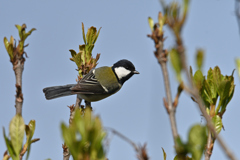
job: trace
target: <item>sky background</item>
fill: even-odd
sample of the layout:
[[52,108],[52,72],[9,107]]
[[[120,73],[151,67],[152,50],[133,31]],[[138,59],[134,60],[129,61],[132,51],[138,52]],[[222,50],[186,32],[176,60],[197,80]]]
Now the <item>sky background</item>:
[[[140,75],[134,75],[117,94],[98,102],[92,103],[94,113],[100,116],[104,126],[113,128],[125,135],[137,144],[147,143],[147,149],[151,160],[163,159],[161,147],[165,149],[168,160],[172,160],[175,155],[169,119],[162,100],[165,95],[161,70],[153,54],[154,48],[153,41],[146,36],[150,31],[147,20],[150,15],[156,22],[158,13],[162,9],[158,0],[126,0],[118,1],[114,0],[66,1],[0,1],[0,39],[13,37],[18,40],[19,36],[15,24],[21,25],[26,22],[28,32],[32,27],[37,29],[25,42],[30,44],[25,50],[29,56],[26,60],[23,75],[23,93],[24,97],[23,110],[23,117],[26,124],[32,119],[36,119],[36,127],[34,138],[40,138],[40,141],[32,145],[30,159],[39,160],[50,158],[54,160],[62,159],[62,139],[60,129],[60,122],[68,123],[69,115],[69,110],[67,106],[75,103],[75,95],[49,101],[45,99],[42,89],[49,86],[75,83],[77,77],[76,64],[69,60],[71,56],[69,49],[78,50],[78,45],[83,44],[81,22],[85,24],[85,32],[90,26],[102,27],[99,37],[93,50],[93,56],[100,52],[101,54],[98,66],[109,66],[121,59],[127,59],[133,62]],[[224,75],[230,75],[235,67],[235,58],[239,56],[240,48],[239,32],[234,11],[234,1],[218,0],[191,1],[189,15],[183,30],[183,36],[189,65],[192,65],[195,72],[194,58],[196,49],[203,48],[206,52],[205,61],[203,70],[205,75],[209,68],[218,65]],[[15,114],[15,78],[9,58],[2,41],[0,41],[0,100],[1,104],[0,121],[0,127],[5,127],[8,134],[8,126],[11,119]],[[220,132],[222,136],[234,153],[240,159],[240,129],[239,125],[240,119],[239,97],[240,93],[238,73],[234,73],[236,87],[234,96],[228,107],[223,119],[225,131]],[[197,123],[204,123],[199,110],[196,105],[187,94],[183,93],[180,98],[176,114],[178,131],[183,140],[187,140],[187,133],[191,126]],[[136,159],[134,148],[118,137],[109,133],[110,145],[107,150],[107,157],[111,160],[119,160]],[[178,84],[170,64],[168,64],[169,68],[172,95],[175,96]],[[214,160],[227,158],[217,143],[214,147],[212,158]],[[168,49],[175,44],[172,34],[165,28],[165,37],[166,35],[165,48]],[[0,131],[0,156],[6,149],[2,133]]]

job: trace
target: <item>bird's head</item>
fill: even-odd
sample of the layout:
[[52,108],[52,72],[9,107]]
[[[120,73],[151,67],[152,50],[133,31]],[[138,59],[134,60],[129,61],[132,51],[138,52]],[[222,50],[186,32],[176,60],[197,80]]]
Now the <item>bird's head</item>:
[[122,60],[121,60],[115,63],[112,67],[112,68],[118,79],[121,84],[122,84],[135,74],[139,74],[139,72],[135,70],[135,66],[129,61],[125,59],[124,59]]

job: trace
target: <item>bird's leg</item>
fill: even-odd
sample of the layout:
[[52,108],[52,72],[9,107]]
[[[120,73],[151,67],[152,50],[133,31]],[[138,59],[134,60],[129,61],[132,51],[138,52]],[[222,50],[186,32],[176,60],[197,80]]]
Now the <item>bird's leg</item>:
[[91,111],[92,109],[91,104],[92,103],[85,100],[85,104],[86,104],[85,108],[90,107]]

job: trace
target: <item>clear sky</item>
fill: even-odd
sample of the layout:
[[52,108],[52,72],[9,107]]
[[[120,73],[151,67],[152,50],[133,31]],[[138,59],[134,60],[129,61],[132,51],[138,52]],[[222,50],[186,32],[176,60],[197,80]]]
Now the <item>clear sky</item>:
[[[23,75],[23,93],[24,97],[23,110],[23,117],[26,124],[32,119],[36,119],[36,129],[34,138],[42,138],[39,142],[32,145],[30,159],[39,160],[50,158],[54,160],[62,159],[62,150],[61,145],[63,141],[61,136],[60,127],[61,122],[68,123],[69,113],[67,106],[75,103],[75,95],[49,101],[45,99],[42,89],[49,86],[75,83],[77,77],[76,66],[70,59],[69,48],[78,51],[78,45],[83,43],[81,29],[81,21],[87,28],[94,26],[98,28],[102,27],[100,34],[92,54],[101,53],[98,67],[103,66],[109,66],[121,59],[128,59],[133,62],[140,75],[134,75],[123,87],[118,93],[104,100],[92,104],[94,113],[100,115],[104,126],[114,128],[138,144],[147,143],[147,149],[151,160],[163,158],[161,147],[165,149],[168,160],[173,159],[175,154],[169,120],[162,100],[165,95],[161,70],[153,54],[154,48],[153,41],[145,36],[150,33],[147,19],[150,15],[156,22],[158,13],[162,9],[158,0],[129,0],[118,1],[114,0],[66,1],[0,1],[0,37],[1,41],[0,46],[0,100],[1,104],[0,121],[0,127],[4,127],[8,130],[8,125],[15,112],[15,78],[9,58],[2,41],[5,36],[9,39],[12,34],[15,39],[19,39],[18,32],[14,25],[26,23],[29,31],[33,27],[37,29],[25,42],[30,44],[25,50],[29,56],[26,60]],[[194,56],[196,48],[203,48],[206,52],[204,68],[205,75],[209,67],[219,66],[223,74],[230,75],[235,67],[234,59],[239,56],[240,47],[239,34],[236,18],[234,14],[234,1],[218,0],[191,1],[190,13],[183,31],[183,36],[189,63],[196,70],[194,63]],[[220,133],[234,153],[240,158],[240,129],[239,125],[240,119],[239,96],[240,92],[237,72],[235,72],[235,93],[223,118],[223,122],[225,130]],[[186,141],[189,127],[196,123],[204,123],[199,110],[187,94],[183,93],[180,98],[176,115],[179,134]],[[110,135],[110,145],[106,156],[111,160],[119,160],[136,159],[134,149],[119,137]],[[215,144],[212,159],[227,159],[217,143]],[[169,64],[172,95],[175,96],[178,84]],[[164,35],[168,37],[165,44],[165,48],[170,48],[175,43],[171,33],[167,30]],[[2,133],[0,131],[0,154],[2,155],[6,149]]]

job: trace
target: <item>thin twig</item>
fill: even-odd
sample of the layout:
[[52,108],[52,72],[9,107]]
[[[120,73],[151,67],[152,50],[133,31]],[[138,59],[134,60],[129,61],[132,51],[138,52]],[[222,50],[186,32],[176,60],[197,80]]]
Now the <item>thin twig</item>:
[[205,160],[210,160],[210,158],[212,154],[213,147],[214,143],[213,144],[213,139],[212,135],[210,131],[208,131],[207,148],[206,146],[205,156]]
[[140,160],[149,160],[148,155],[146,149],[146,145],[145,143],[142,147],[141,145],[139,146],[138,146],[131,140],[116,130],[112,128],[108,127],[105,127],[105,129],[110,131],[114,134],[118,136],[124,140],[125,141],[132,145],[132,146],[135,150],[137,153],[137,158]]
[[114,134],[118,136],[124,140],[125,141],[132,145],[132,147],[136,150],[134,151],[138,151],[138,148],[136,144],[131,140],[116,130],[112,128],[108,127],[105,127],[105,129],[110,131]]
[[238,24],[239,30],[240,33],[240,0],[235,0],[235,12]]
[[68,147],[64,144],[62,145],[63,151],[63,160],[69,160],[70,158],[70,153]]
[[[175,115],[176,109],[173,105],[171,92],[170,85],[169,76],[166,63],[167,61],[167,51],[162,48],[164,48],[164,44],[163,43],[165,39],[163,33],[160,33],[160,31],[156,24],[154,27],[154,32],[153,30],[152,35],[149,35],[147,36],[153,39],[155,43],[156,52],[155,50],[155,55],[161,67],[163,75],[164,81],[165,90],[167,98],[167,99],[165,102],[164,100],[165,106],[169,115],[170,122],[171,126],[172,134],[173,134],[174,142],[175,144],[176,137],[177,139],[179,135],[178,134],[177,128]],[[159,15],[161,14],[160,12]],[[167,101],[167,105],[166,103]]]
[[[22,115],[23,96],[22,89],[22,75],[24,67],[24,63],[25,59],[22,54],[21,56],[20,53],[14,53],[16,54],[16,58],[14,62],[12,63],[13,65],[13,69],[15,74],[16,82],[16,98],[15,102],[16,114]],[[15,52],[17,52],[19,51],[15,49]]]

